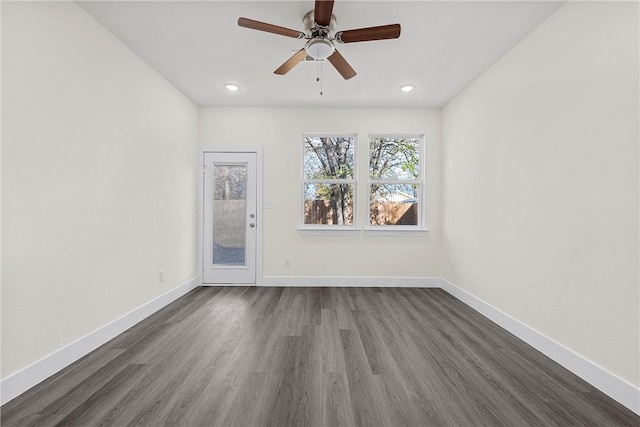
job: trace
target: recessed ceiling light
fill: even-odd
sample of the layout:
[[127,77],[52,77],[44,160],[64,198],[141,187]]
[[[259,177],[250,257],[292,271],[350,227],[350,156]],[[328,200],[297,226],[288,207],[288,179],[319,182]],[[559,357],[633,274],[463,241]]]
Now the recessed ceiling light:
[[412,85],[405,85],[400,88],[400,90],[403,92],[410,92],[414,90],[416,88]]
[[228,84],[224,84],[224,87],[228,90],[234,92],[240,90],[240,86],[230,83],[226,83]]

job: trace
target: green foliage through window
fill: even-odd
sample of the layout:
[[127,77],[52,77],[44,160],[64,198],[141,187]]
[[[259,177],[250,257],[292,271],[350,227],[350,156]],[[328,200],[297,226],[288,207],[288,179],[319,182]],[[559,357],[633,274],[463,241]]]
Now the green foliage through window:
[[375,137],[370,139],[370,152],[369,165],[370,179],[375,180],[394,180],[419,179],[420,151],[420,138],[393,138]]

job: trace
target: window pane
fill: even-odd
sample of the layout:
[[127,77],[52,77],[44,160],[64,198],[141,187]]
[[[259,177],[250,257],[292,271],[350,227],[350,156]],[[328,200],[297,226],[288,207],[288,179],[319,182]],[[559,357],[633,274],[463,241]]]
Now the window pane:
[[350,225],[353,225],[353,208],[354,202],[353,185],[349,184],[342,184],[306,183],[304,190],[304,224]]
[[370,138],[370,179],[419,179],[420,170],[419,172],[420,138]]
[[246,165],[215,165],[214,181],[213,220],[213,264],[232,265],[245,265],[246,201]]
[[354,137],[304,137],[304,179],[353,179]]
[[370,225],[418,225],[420,185],[414,184],[372,184],[370,190]]

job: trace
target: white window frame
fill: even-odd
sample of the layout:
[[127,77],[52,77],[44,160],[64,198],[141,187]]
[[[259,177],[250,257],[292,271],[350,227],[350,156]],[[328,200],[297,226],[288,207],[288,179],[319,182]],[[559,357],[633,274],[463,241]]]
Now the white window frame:
[[[302,134],[300,149],[301,166],[300,168],[301,184],[299,208],[300,218],[298,230],[303,234],[321,234],[325,235],[334,234],[340,235],[345,234],[359,234],[360,230],[357,225],[358,201],[357,183],[358,169],[358,137],[357,133],[338,133],[316,132],[307,132]],[[305,139],[310,137],[328,137],[333,138],[340,137],[353,139],[353,177],[349,179],[306,179],[304,167]],[[350,225],[326,224],[305,224],[304,201],[305,203],[305,185],[311,183],[318,183],[343,184],[352,185],[353,189],[353,223]]]
[[[421,234],[427,230],[426,225],[425,177],[425,139],[424,134],[415,134],[395,133],[393,134],[369,134],[367,138],[367,175],[366,198],[367,225],[365,229],[368,234],[390,234],[396,232],[403,235],[414,233]],[[418,179],[406,180],[372,180],[370,174],[371,140],[375,138],[387,138],[391,139],[410,138],[419,139],[419,174]],[[419,186],[418,195],[418,225],[374,225],[370,223],[371,213],[370,194],[371,184],[406,184]]]

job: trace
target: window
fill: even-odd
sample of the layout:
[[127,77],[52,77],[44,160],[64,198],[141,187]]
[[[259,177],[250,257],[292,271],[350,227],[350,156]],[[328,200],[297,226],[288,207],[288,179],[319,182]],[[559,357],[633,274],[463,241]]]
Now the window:
[[366,172],[368,176],[367,186],[357,191],[356,134],[305,134],[303,138],[303,167],[301,221],[301,230],[314,234],[318,229],[321,234],[334,229],[338,235],[360,232],[356,227],[357,220],[356,207],[369,208],[361,210],[361,221],[367,221],[367,232],[387,234],[394,229],[403,234],[413,231],[417,234],[425,231],[424,188],[424,143],[422,135],[370,135],[368,147],[361,147],[362,153],[368,148],[368,167]]
[[303,154],[303,219],[302,223],[306,226],[355,226],[354,202],[355,192],[354,165],[355,135],[316,136],[306,135],[303,138],[304,147]]
[[406,136],[399,135],[395,136],[369,136],[369,226],[410,226],[416,228],[423,226],[422,179],[422,154],[423,136]]

